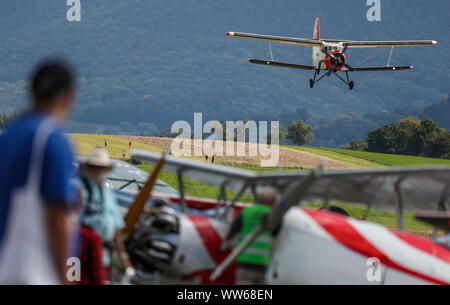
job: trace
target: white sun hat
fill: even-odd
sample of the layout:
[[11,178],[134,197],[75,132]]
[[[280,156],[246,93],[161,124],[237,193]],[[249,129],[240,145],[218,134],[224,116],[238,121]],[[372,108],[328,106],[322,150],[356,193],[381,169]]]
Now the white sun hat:
[[110,158],[108,151],[102,148],[96,148],[90,153],[85,162],[85,164],[95,166],[101,167],[112,168],[113,164]]

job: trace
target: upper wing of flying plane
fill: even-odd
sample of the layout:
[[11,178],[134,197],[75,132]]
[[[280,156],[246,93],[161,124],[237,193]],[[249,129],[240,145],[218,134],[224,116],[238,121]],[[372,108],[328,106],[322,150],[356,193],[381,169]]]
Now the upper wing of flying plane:
[[[450,167],[436,167],[434,168],[395,168],[372,170],[326,171],[315,180],[304,197],[309,200],[317,200],[321,201],[332,200],[350,203],[358,203],[367,204],[376,209],[391,210],[396,210],[399,206],[406,211],[446,209],[450,211],[448,200],[450,196]],[[253,186],[264,185],[272,185],[282,191],[293,182],[304,179],[308,176],[308,172],[297,172],[289,173],[283,172],[261,173],[195,161],[171,156],[166,156],[165,169],[199,181],[209,185],[219,186],[237,190],[247,189]],[[140,150],[132,150],[133,158],[146,162],[155,163],[161,158],[161,154]]]
[[278,36],[255,34],[251,33],[233,32],[228,32],[227,35],[231,37],[262,40],[270,41],[288,44],[292,44],[306,46],[322,46],[324,41],[325,42],[342,43],[343,46],[347,46],[349,48],[360,48],[383,47],[417,46],[424,46],[433,45],[437,44],[437,41],[431,40],[416,40],[394,41],[364,41],[342,40],[322,39],[318,40],[314,39],[298,38]]
[[431,40],[409,40],[405,41],[343,41],[343,46],[347,46],[349,48],[361,48],[382,47],[389,47],[412,46],[426,46],[433,45],[437,44],[437,41]]
[[243,38],[250,39],[263,40],[276,42],[288,44],[291,44],[307,46],[321,46],[323,45],[321,41],[312,39],[298,38],[286,37],[280,36],[264,35],[248,33],[234,32],[228,32],[227,35],[231,37]]

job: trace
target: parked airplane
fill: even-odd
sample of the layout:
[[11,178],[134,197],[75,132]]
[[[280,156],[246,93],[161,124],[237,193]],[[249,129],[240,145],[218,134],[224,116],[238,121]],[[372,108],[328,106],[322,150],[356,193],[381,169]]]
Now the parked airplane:
[[[151,211],[142,215],[128,243],[128,250],[135,265],[160,275],[159,279],[177,279],[181,282],[190,281],[206,284],[212,283],[231,284],[235,282],[235,258],[263,231],[275,231],[271,261],[266,274],[266,282],[272,284],[450,284],[450,250],[436,239],[432,241],[403,232],[403,213],[407,211],[428,210],[442,211],[449,209],[450,168],[408,168],[322,172],[321,167],[309,173],[259,173],[217,165],[207,164],[166,155],[163,167],[179,176],[179,196],[160,194],[173,202],[162,207],[153,207]],[[220,250],[231,221],[244,205],[237,202],[241,195],[248,190],[256,195],[255,189],[268,184],[278,190],[282,198],[268,215],[268,221],[262,222],[253,234],[233,249]],[[323,202],[326,208],[330,200],[367,205],[366,216],[371,208],[382,210],[393,210],[397,212],[398,230],[392,230],[380,225],[327,211],[308,208],[298,204],[305,201]],[[194,179],[210,185],[219,186],[221,191],[218,200],[195,200],[184,198],[183,177]],[[135,150],[131,153],[135,159],[146,162],[160,164],[161,154]],[[368,281],[368,258],[377,258],[380,263],[380,280]],[[237,193],[231,200],[227,199],[225,189],[233,189]],[[448,213],[441,212],[438,216],[448,222]],[[439,225],[442,230],[449,232],[450,227]],[[137,282],[146,283],[142,276]]]
[[[414,66],[390,66],[393,48],[403,46],[425,46],[438,44],[436,40],[419,40],[397,41],[359,41],[345,40],[323,39],[320,36],[320,23],[317,16],[315,23],[313,39],[296,38],[255,34],[250,33],[232,32],[225,33],[229,36],[233,37],[250,39],[265,40],[269,42],[269,48],[271,59],[270,61],[266,60],[250,59],[249,63],[306,70],[314,70],[314,78],[309,80],[310,89],[325,76],[330,76],[332,72],[352,90],[355,82],[349,80],[348,72],[379,71],[394,71],[412,69]],[[386,67],[353,67],[348,64],[345,52],[348,48],[371,48],[374,47],[391,47],[391,50]],[[308,66],[274,61],[270,42],[275,42],[312,47],[312,65]],[[339,71],[344,72],[346,76],[346,80],[338,74]],[[321,70],[327,70],[327,72],[317,79]]]

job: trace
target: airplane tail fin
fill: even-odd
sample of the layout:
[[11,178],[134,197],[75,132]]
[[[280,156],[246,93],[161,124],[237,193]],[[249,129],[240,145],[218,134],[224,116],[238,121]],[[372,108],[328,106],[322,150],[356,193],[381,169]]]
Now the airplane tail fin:
[[314,29],[313,35],[313,39],[318,40],[320,40],[320,24],[319,17],[316,17]]

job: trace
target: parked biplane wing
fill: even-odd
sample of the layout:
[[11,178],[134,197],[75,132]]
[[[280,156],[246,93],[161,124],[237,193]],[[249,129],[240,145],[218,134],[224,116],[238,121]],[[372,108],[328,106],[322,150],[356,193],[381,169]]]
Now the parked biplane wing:
[[[304,199],[312,201],[338,201],[347,203],[366,204],[372,208],[390,211],[446,210],[450,210],[448,201],[450,184],[450,167],[425,167],[408,168],[399,168],[389,168],[365,170],[329,170],[325,172],[310,186]],[[187,177],[210,185],[243,191],[248,190],[252,186],[272,185],[281,191],[293,181],[305,179],[309,172],[279,172],[261,173],[176,157],[166,156],[165,169],[175,173],[182,173],[183,177]],[[161,154],[140,150],[133,150],[132,154],[134,159],[155,164],[161,158]]]

